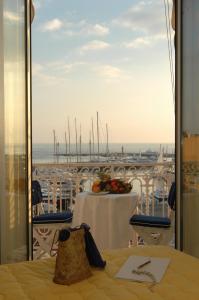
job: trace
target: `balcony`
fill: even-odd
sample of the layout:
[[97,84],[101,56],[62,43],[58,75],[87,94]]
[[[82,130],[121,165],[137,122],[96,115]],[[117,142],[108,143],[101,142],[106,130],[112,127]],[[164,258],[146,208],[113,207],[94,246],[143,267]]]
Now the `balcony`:
[[[34,169],[33,180],[37,180],[41,183],[43,198],[43,208],[45,213],[60,212],[67,210],[69,208],[73,210],[75,209],[75,205],[76,195],[84,191],[90,191],[93,182],[97,177],[99,172],[105,172],[110,174],[114,178],[120,178],[131,183],[133,187],[132,191],[135,191],[138,195],[138,201],[137,210],[143,214],[161,216],[168,216],[169,212],[169,209],[166,196],[173,180],[174,182],[175,167],[174,162],[152,163],[118,163],[114,162],[108,163],[89,163],[76,163],[64,164],[58,163],[48,164],[46,163],[34,164]],[[165,196],[161,198],[157,196],[157,186],[161,186],[162,191]],[[132,233],[132,244],[137,244],[138,240],[136,235]],[[49,234],[48,231],[44,234]]]

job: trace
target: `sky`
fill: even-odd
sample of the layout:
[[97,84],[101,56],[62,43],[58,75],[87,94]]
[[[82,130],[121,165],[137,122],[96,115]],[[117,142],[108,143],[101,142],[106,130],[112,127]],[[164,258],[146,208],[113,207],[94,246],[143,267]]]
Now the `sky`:
[[53,143],[53,130],[55,130],[57,138],[60,143],[64,142],[64,136],[69,119],[71,131],[71,142],[75,141],[75,117],[76,119],[78,136],[81,128],[82,142],[88,143],[90,134],[92,117],[94,123],[95,137],[96,135],[96,114],[98,110],[99,116],[100,142],[105,141],[105,129],[107,124],[110,143],[174,143],[174,108],[171,85],[164,10],[164,2],[160,0],[83,0],[34,0],[36,15],[32,26],[33,90],[33,143]]

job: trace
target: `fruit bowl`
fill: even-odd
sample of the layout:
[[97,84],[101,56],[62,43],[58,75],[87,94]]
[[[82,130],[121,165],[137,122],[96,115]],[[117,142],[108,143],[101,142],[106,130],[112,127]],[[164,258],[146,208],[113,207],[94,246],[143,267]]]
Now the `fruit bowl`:
[[97,176],[100,178],[93,182],[92,188],[92,192],[97,193],[104,192],[108,192],[111,194],[119,194],[128,193],[130,192],[132,188],[131,184],[124,181],[120,179],[114,178],[115,179],[111,179],[110,175],[101,173]]

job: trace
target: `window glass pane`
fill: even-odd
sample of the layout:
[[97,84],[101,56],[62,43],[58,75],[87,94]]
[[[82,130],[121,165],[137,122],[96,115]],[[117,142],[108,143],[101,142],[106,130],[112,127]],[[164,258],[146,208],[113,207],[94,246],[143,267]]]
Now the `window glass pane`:
[[4,94],[2,103],[4,108],[1,120],[2,125],[1,130],[1,137],[3,137],[3,143],[1,146],[1,167],[0,174],[4,184],[1,188],[1,203],[1,262],[11,262],[27,259],[27,249],[26,245],[27,239],[27,219],[26,215],[27,211],[26,178],[26,97],[25,48],[25,11],[24,0],[7,0],[3,2],[3,15],[0,22],[3,26],[3,42],[1,46],[3,49],[3,65],[1,69],[1,74],[4,81]]

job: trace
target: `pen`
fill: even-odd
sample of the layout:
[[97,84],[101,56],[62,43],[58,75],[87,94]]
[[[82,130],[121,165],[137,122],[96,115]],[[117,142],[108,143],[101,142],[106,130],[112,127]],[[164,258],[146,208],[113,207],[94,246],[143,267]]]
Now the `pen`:
[[152,262],[151,261],[150,259],[148,260],[142,264],[137,267],[137,269],[139,269]]

